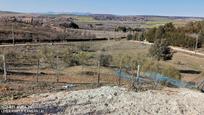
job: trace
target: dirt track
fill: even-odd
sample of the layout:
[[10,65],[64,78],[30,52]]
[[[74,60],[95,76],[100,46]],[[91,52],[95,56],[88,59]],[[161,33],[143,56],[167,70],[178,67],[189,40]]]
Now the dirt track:
[[[169,46],[175,51],[182,52],[187,54],[199,56],[204,57],[204,53],[200,53],[198,52],[192,51],[178,47],[173,46]],[[140,43],[148,45],[152,45],[153,43],[146,42],[140,41],[130,41],[133,42]]]
[[[204,53],[203,53],[192,51],[178,47],[173,46],[169,46],[175,51],[180,52],[188,54],[197,56],[204,57]],[[68,42],[63,42],[61,43],[35,43],[21,44],[15,44],[16,48],[18,46],[36,46],[51,45],[65,45],[70,43]],[[152,43],[140,41],[129,41],[131,42],[140,43],[148,45],[152,45]],[[14,47],[14,45],[10,44],[6,45],[0,45],[0,47]]]

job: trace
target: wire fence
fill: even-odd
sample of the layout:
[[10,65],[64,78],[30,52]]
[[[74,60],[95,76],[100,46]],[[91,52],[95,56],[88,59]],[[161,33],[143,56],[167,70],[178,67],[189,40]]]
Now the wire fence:
[[[192,88],[197,88],[198,86],[196,84],[175,79],[171,76],[164,75],[159,72],[157,67],[158,65],[154,63],[150,60],[146,60],[143,56],[135,55],[139,57],[133,58],[125,55],[119,55],[115,58],[111,57],[115,54],[110,54],[110,48],[106,49],[95,48],[97,45],[93,43],[87,43],[89,44],[83,43],[72,44],[61,46],[40,46],[36,47],[27,46],[17,50],[7,50],[6,53],[4,51],[5,60],[1,59],[1,72],[4,78],[10,80],[15,81],[40,82],[50,82],[65,83],[88,84],[105,84],[124,85],[128,84],[132,85],[145,84],[145,85],[150,84],[156,85],[160,84],[169,86],[173,87]],[[138,65],[142,65],[143,70],[138,70]],[[113,51],[118,51],[120,47],[115,47]],[[130,49],[134,49],[133,47],[129,47],[125,46]],[[4,70],[6,70],[6,78],[5,77]],[[141,45],[137,47],[141,49]],[[146,69],[144,69],[146,65]]]

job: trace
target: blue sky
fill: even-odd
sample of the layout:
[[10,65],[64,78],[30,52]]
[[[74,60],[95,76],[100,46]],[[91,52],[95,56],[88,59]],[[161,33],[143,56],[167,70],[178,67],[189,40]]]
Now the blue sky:
[[94,13],[107,14],[128,15],[156,15],[177,16],[200,16],[204,17],[204,0],[0,0],[0,10],[7,11],[28,12],[38,12],[42,13],[49,12],[85,12]]

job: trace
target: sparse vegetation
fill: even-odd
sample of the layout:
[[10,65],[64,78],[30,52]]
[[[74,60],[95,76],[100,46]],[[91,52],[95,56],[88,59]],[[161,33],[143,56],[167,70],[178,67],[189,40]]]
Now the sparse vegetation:
[[[187,33],[185,29],[186,28],[188,27],[178,28],[176,28],[172,23],[168,23],[163,26],[159,26],[158,28],[154,28],[150,29],[147,33],[146,31],[145,38],[146,40],[153,43],[154,42],[159,39],[164,39],[168,41],[169,45],[182,47],[187,48],[195,49],[193,48],[195,48],[196,40],[196,36],[193,36],[193,34],[199,34],[197,33]],[[199,48],[203,47],[202,46],[202,42],[201,37],[198,41],[197,46]]]
[[165,40],[160,40],[160,39],[156,41],[155,42],[151,47],[149,50],[150,56],[151,56],[156,59],[159,60],[171,60],[173,55],[173,54],[169,46],[168,47],[168,42]]
[[79,29],[79,27],[76,23],[72,22],[68,23],[63,23],[59,25],[65,28],[68,28]]
[[168,67],[164,67],[162,70],[161,74],[165,75],[163,76],[168,76],[173,78],[176,79],[181,80],[181,75],[179,71],[173,67],[171,66],[166,66]]
[[160,69],[160,64],[158,62],[151,59],[148,60],[147,59],[144,63],[142,67],[142,71],[145,72],[149,72],[147,71],[152,72],[160,72],[161,68]]
[[110,54],[106,54],[102,53],[100,56],[100,62],[101,66],[106,66],[107,67],[111,65],[112,61],[112,56]]
[[[165,23],[175,19],[171,19],[158,17],[154,18],[148,17],[142,17],[141,19],[128,17],[124,18],[116,17],[112,17],[108,20],[100,20],[107,17],[98,17],[98,19],[93,16],[56,16],[46,17],[48,22],[37,24],[20,22],[15,19],[4,23],[0,22],[0,26],[3,28],[0,31],[0,44],[7,44],[12,42],[12,23],[14,26],[15,43],[27,43],[29,44],[18,45],[9,47],[5,46],[0,46],[0,53],[6,55],[6,61],[8,77],[8,81],[4,83],[0,75],[0,101],[22,98],[32,94],[51,92],[55,92],[63,90],[74,90],[94,88],[105,85],[109,85],[113,86],[118,85],[126,87],[127,85],[139,87],[141,85],[145,85],[141,89],[136,91],[142,91],[155,88],[153,87],[160,83],[145,76],[148,72],[156,73],[156,74],[178,80],[192,81],[193,78],[197,80],[203,78],[202,70],[204,69],[204,62],[203,58],[178,52],[173,53],[169,46],[170,45],[193,49],[195,46],[196,40],[198,40],[198,48],[202,47],[203,39],[203,31],[198,31],[201,27],[200,22],[193,22],[193,27],[186,25],[182,27],[179,26],[174,23]],[[146,40],[155,44],[153,46],[146,45]],[[1,66],[0,71],[1,75],[3,72],[3,63],[0,61]],[[138,22],[128,22],[128,20],[141,20]],[[132,40],[145,41],[140,43]],[[52,42],[43,44],[37,44],[43,42]],[[141,79],[135,79],[139,74]],[[76,86],[73,88],[65,88],[69,86]],[[124,21],[123,23],[115,21],[116,20]],[[116,72],[120,72],[121,78]],[[187,71],[192,73],[183,73]],[[28,43],[36,43],[34,45]],[[188,77],[192,75],[192,79]],[[152,82],[157,83],[152,85]],[[143,80],[146,82],[139,82]]]

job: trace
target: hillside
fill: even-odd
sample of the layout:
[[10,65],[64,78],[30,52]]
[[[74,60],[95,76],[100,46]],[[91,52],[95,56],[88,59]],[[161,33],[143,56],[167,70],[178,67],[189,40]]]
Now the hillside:
[[88,16],[94,17],[97,20],[108,20],[123,21],[136,21],[140,20],[147,21],[152,21],[156,19],[161,20],[163,19],[164,21],[164,19],[169,20],[183,20],[181,19],[186,20],[200,20],[204,19],[203,17],[190,17],[174,16],[164,16],[144,15],[128,16],[120,16],[109,14],[92,14]]
[[42,1],[31,0],[27,1],[23,0],[19,1],[6,0],[0,2],[0,110],[0,115],[204,115],[204,12],[204,1],[181,1],[173,0],[169,1],[157,0],[153,1],[147,0],[138,1],[134,0],[123,1],[109,0],[94,1],[94,0],[79,1],[75,0],[40,0]]
[[126,16],[121,16],[110,14],[101,14],[81,13],[63,13],[59,12],[49,13],[51,12],[45,13],[21,13],[15,12],[1,11],[0,13],[0,17],[5,16],[29,16],[27,17],[33,16],[37,18],[42,18],[42,17],[50,23],[54,24],[53,23],[53,21],[56,23],[60,21],[67,21],[65,20],[70,19],[73,21],[77,22],[80,26],[81,28],[86,29],[105,30],[115,30],[113,29],[119,26],[125,26],[133,28],[151,28],[156,26],[162,25],[166,23],[173,22],[179,26],[180,26],[184,25],[190,21],[199,21],[204,19],[203,17],[193,17],[165,16],[144,15]]

